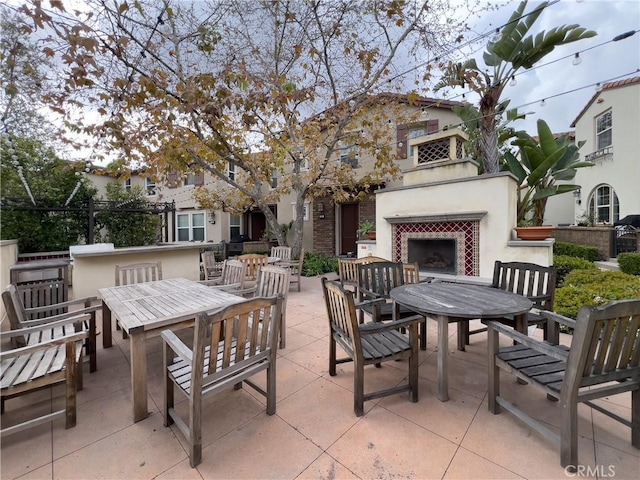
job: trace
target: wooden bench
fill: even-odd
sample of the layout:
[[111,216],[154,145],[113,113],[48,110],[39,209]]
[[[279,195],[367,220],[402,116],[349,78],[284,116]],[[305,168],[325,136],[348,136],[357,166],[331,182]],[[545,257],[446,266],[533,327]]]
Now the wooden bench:
[[[548,321],[575,328],[570,349],[531,338],[496,321],[488,320],[489,380],[488,409],[496,415],[502,406],[525,423],[559,445],[561,465],[566,468],[576,468],[578,464],[578,404],[582,402],[631,428],[631,444],[640,449],[640,300],[634,299],[615,302],[601,307],[581,307],[576,322],[551,312],[539,311]],[[560,432],[559,436],[500,395],[500,370],[514,374],[517,378],[542,387],[550,397],[557,399],[561,417]],[[631,391],[631,421],[626,420],[596,404],[592,400]],[[499,348],[498,334],[504,334],[520,344],[512,346]]]

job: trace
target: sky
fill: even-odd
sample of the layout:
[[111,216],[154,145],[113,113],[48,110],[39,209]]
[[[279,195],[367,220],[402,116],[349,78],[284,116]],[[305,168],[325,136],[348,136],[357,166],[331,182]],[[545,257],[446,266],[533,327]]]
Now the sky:
[[[511,100],[510,107],[520,107],[519,112],[535,112],[525,119],[513,124],[514,128],[527,130],[531,134],[536,134],[536,122],[538,118],[544,119],[555,133],[573,130],[570,126],[582,109],[595,93],[596,84],[629,77],[640,76],[640,0],[561,0],[545,9],[533,29],[536,33],[561,25],[577,24],[597,32],[597,36],[559,47],[542,60],[540,64],[552,63],[546,66],[536,67],[517,76],[515,86],[505,88],[504,97]],[[506,23],[520,1],[513,1],[496,11],[487,13],[478,21],[475,31],[482,33],[498,28]],[[616,35],[635,30],[639,30],[635,35],[617,42],[610,42]],[[531,11],[542,2],[530,1],[525,12]],[[581,59],[580,65],[573,65],[574,54],[578,52]],[[541,99],[545,99],[545,106],[540,106]]]

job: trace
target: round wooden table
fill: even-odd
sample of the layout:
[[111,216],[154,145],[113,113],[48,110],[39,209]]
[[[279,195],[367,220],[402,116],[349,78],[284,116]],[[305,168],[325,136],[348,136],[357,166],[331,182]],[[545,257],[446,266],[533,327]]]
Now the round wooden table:
[[390,295],[394,301],[408,308],[426,316],[435,319],[438,323],[438,341],[437,374],[438,378],[437,395],[441,401],[448,401],[448,324],[453,321],[457,321],[469,319],[480,319],[497,318],[513,316],[516,320],[517,329],[522,332],[522,324],[526,333],[526,314],[532,307],[532,302],[526,297],[496,288],[467,284],[439,283],[421,283],[404,285],[391,290]]

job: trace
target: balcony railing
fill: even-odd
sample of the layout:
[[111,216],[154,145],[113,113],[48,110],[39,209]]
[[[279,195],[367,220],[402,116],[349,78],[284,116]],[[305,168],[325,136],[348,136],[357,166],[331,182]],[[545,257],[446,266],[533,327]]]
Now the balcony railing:
[[612,145],[607,147],[603,148],[589,154],[585,156],[585,161],[590,162],[601,162],[613,156],[613,149]]

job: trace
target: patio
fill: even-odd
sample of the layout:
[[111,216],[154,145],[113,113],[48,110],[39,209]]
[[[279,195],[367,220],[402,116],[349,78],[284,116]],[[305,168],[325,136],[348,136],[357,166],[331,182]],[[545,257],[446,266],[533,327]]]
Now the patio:
[[[77,427],[65,431],[62,420],[9,436],[2,440],[0,476],[4,479],[80,478],[239,479],[275,478],[372,479],[410,478],[415,479],[550,479],[571,476],[636,478],[640,463],[640,452],[631,446],[629,429],[582,404],[580,423],[580,460],[586,468],[581,474],[566,474],[559,462],[559,450],[506,412],[494,417],[487,409],[486,335],[474,336],[465,353],[455,350],[456,324],[450,325],[449,368],[450,401],[443,403],[436,399],[436,322],[429,322],[428,349],[420,352],[420,402],[410,403],[406,394],[365,402],[365,416],[357,418],[353,411],[353,373],[351,364],[340,364],[336,378],[328,375],[328,330],[319,277],[302,278],[302,292],[291,291],[288,300],[286,349],[280,351],[277,366],[278,390],[277,414],[267,417],[262,399],[249,388],[228,391],[207,400],[203,422],[203,462],[195,469],[190,468],[184,439],[175,427],[164,428],[162,415],[161,352],[159,337],[148,343],[149,417],[135,425],[132,420],[128,341],[114,331],[115,347],[103,350],[99,339],[98,372],[90,374],[85,364],[84,390],[78,393]],[[540,390],[503,379],[502,388],[537,417],[555,429],[557,403],[549,402]],[[63,402],[62,387],[7,401],[3,424]],[[366,372],[367,391],[400,382],[406,374],[406,366],[390,364]],[[607,399],[615,411],[629,419],[630,400],[626,394]]]

